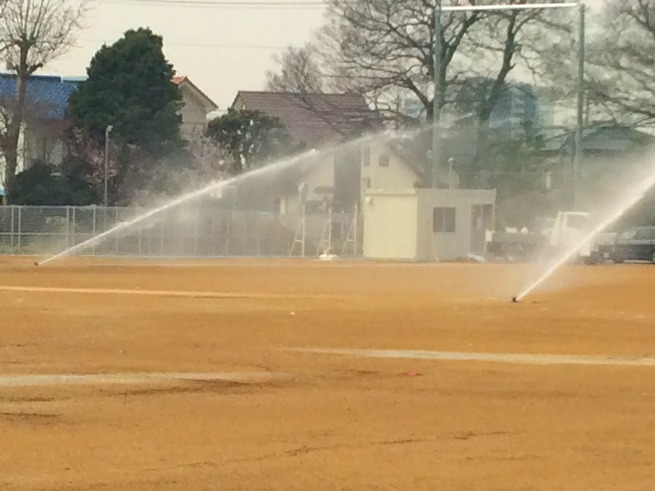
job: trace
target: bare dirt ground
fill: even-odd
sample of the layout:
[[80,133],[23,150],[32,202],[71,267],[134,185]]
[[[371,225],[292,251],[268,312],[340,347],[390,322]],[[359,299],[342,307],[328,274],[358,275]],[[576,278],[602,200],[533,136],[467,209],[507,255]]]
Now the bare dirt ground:
[[[568,267],[549,283],[549,288],[514,305],[509,301],[532,273],[524,267],[501,265],[416,265],[272,260],[159,262],[70,259],[37,268],[27,258],[0,258],[0,490],[10,490],[435,490],[652,490],[655,482],[655,366],[548,364],[375,358],[306,352],[294,349],[363,349],[600,356],[650,360],[655,352],[655,268],[647,265]],[[196,372],[193,381],[178,374]],[[96,377],[63,378],[61,374]]]

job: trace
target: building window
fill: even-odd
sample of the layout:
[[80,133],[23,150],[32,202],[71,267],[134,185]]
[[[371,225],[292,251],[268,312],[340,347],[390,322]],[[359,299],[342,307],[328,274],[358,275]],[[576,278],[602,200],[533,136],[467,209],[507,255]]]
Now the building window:
[[438,207],[433,209],[433,232],[440,233],[454,233],[456,230],[456,208],[452,207]]
[[362,152],[362,165],[365,167],[369,167],[371,162],[371,158],[370,147],[367,145],[363,147]]
[[273,203],[273,212],[277,214],[281,214],[283,210],[282,209],[282,198],[280,197],[275,197]]
[[369,178],[363,178],[362,180],[363,186],[365,189],[369,189],[371,186],[371,179]]
[[379,166],[382,167],[389,167],[389,155],[385,154],[381,154],[379,157]]

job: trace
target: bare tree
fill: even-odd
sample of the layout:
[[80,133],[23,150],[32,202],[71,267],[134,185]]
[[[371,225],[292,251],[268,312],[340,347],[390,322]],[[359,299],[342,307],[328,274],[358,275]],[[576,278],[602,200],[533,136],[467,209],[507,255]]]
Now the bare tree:
[[11,191],[14,183],[18,160],[18,145],[27,99],[27,83],[30,76],[70,48],[75,34],[80,27],[81,19],[87,5],[83,2],[64,0],[4,0],[2,15],[0,19],[0,52],[5,59],[8,67],[16,74],[16,92],[0,135],[0,147],[5,157],[5,172],[4,181],[7,202],[11,202]]
[[655,124],[655,0],[624,0],[619,2],[606,0],[604,7],[600,29],[595,31],[590,43],[587,82],[590,95],[596,98],[610,113],[618,121],[635,124]]
[[320,55],[317,50],[312,44],[300,48],[288,47],[281,56],[275,56],[274,60],[279,67],[279,72],[268,71],[266,75],[266,86],[268,90],[279,92],[289,92],[301,94],[308,93],[322,93],[330,89],[327,79],[321,71],[320,61]]
[[[293,80],[315,80],[317,71],[322,76],[321,83],[334,80],[368,96],[369,102],[390,118],[401,120],[408,116],[402,101],[416,100],[428,122],[434,119],[434,92],[435,70],[434,59],[436,12],[434,0],[358,0],[329,0],[327,23],[317,36],[312,58],[284,56],[282,74],[294,74]],[[452,106],[456,100],[462,101],[461,94],[465,87],[478,79],[484,85],[468,103],[477,135],[476,156],[468,177],[469,183],[483,164],[489,149],[488,140],[489,120],[497,104],[507,89],[511,73],[519,63],[529,68],[535,53],[533,47],[541,41],[533,32],[538,29],[543,38],[543,26],[556,21],[538,10],[521,11],[515,10],[500,12],[478,11],[442,11],[440,33],[441,59],[437,76],[442,89],[436,105],[439,112]],[[470,0],[469,5],[489,3],[485,0]],[[529,0],[511,0],[511,4],[526,4]],[[295,84],[297,90],[303,90],[304,84]]]

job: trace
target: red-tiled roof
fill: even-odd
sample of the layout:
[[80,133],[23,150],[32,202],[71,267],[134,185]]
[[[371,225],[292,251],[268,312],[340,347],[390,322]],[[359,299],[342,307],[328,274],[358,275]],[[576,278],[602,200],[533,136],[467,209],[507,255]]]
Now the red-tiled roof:
[[315,147],[332,142],[351,138],[362,132],[375,126],[378,120],[377,114],[369,108],[363,96],[356,94],[298,94],[282,92],[239,91],[232,105],[234,109],[256,110],[279,119],[295,142],[304,143],[309,147]]

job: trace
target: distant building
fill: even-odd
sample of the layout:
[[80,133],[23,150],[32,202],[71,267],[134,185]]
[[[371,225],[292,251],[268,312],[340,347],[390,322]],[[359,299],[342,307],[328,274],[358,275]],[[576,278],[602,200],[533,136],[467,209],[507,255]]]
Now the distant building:
[[182,94],[183,105],[181,111],[182,122],[180,130],[183,137],[188,140],[203,134],[207,128],[209,115],[218,109],[218,106],[199,88],[186,76],[178,76],[173,78],[173,82],[178,86]]
[[[66,115],[69,98],[76,90],[80,80],[56,76],[32,75],[27,82],[27,97],[24,114],[24,122],[19,144],[19,152],[18,173],[35,160],[39,160],[57,164],[61,163],[66,152],[62,137],[68,126]],[[14,102],[16,89],[16,76],[12,74],[0,74],[0,110],[9,115]],[[4,176],[4,159],[2,159],[2,173]]]
[[[57,165],[61,164],[66,154],[66,150],[63,138],[65,132],[68,127],[67,114],[69,99],[86,77],[67,77],[43,75],[32,75],[27,82],[27,100],[25,108],[23,130],[20,136],[18,173],[37,160]],[[180,89],[183,99],[181,132],[183,137],[190,138],[195,134],[203,132],[207,126],[207,118],[209,113],[217,109],[217,105],[186,77],[176,77],[172,80]],[[10,114],[15,99],[16,89],[16,75],[5,73],[0,75],[0,110]],[[4,159],[1,159],[0,170],[4,176]]]
[[[326,196],[330,199],[335,211],[351,211],[355,205],[361,206],[367,189],[374,188],[413,188],[419,186],[423,178],[423,168],[394,149],[390,142],[369,142],[348,150],[325,154],[321,161],[285,171],[278,187],[250,193],[246,199],[251,204],[259,198],[259,208],[266,208],[268,200],[272,209],[280,213],[299,213],[301,198],[298,187],[305,185],[306,212],[320,211],[325,204]],[[259,92],[239,91],[231,107],[236,110],[255,110],[276,118],[284,125],[294,145],[308,150],[314,148],[318,149],[330,147],[382,129],[381,121],[378,114],[368,107],[364,98],[357,94],[301,94],[278,92]]]

